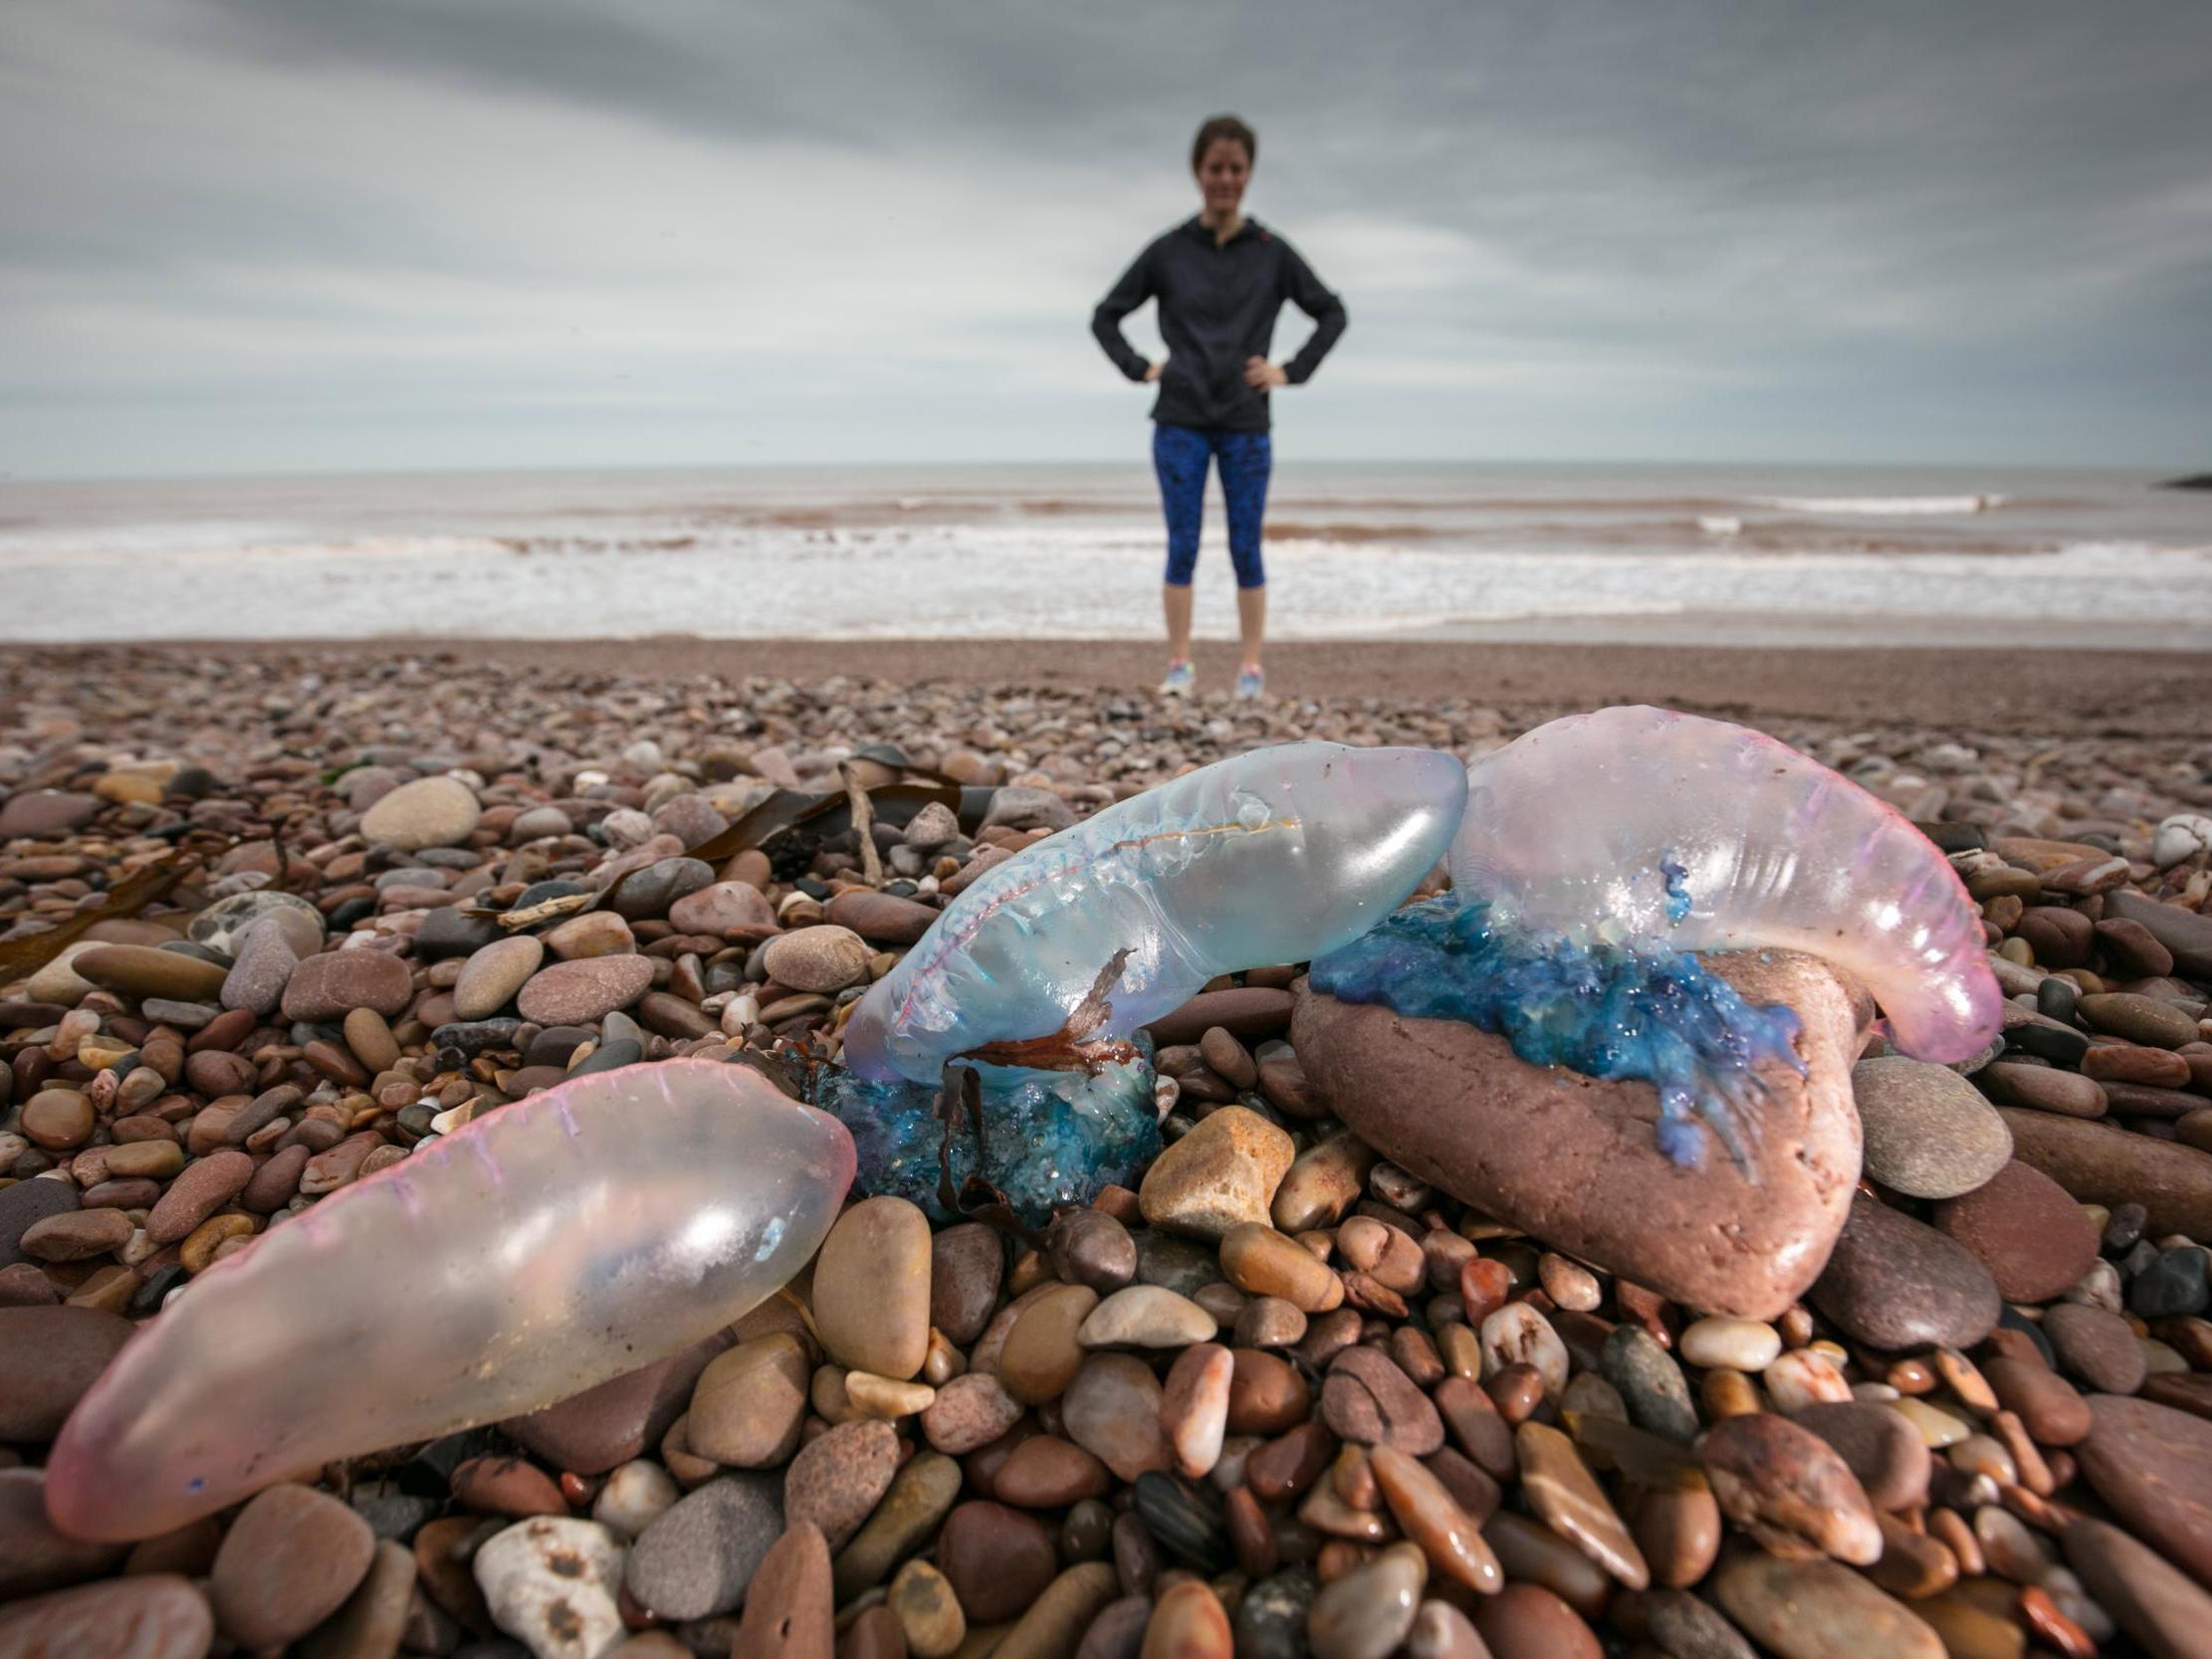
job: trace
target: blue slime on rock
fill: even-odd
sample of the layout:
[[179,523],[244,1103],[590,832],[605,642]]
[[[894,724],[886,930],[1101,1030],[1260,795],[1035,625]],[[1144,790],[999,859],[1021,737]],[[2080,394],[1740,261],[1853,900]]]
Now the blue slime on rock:
[[[1447,895],[1399,910],[1370,933],[1312,963],[1310,984],[1344,1002],[1385,1004],[1407,1017],[1456,1019],[1506,1037],[1520,1058],[1537,1065],[1559,1064],[1598,1079],[1646,1079],[1657,1086],[1662,1111],[1657,1131],[1659,1147],[1678,1165],[1696,1167],[1703,1155],[1702,1119],[1741,1164],[1764,1089],[1753,1067],[1776,1061],[1803,1072],[1792,1045],[1799,1021],[1787,1007],[1755,1007],[1690,955],[1651,941],[1586,944],[1494,924],[1488,903]],[[1666,871],[1670,895],[1679,873]]]
[[[956,1196],[971,1173],[982,1175],[1025,1221],[1042,1226],[1056,1210],[1086,1205],[1108,1183],[1134,1185],[1162,1145],[1158,1130],[1149,1042],[1139,1039],[1140,1058],[1087,1072],[1034,1070],[978,1064],[985,1157],[979,1158],[978,1135],[963,1115],[951,1134],[951,1187]],[[858,1157],[857,1185],[871,1194],[905,1196],[939,1222],[961,1219],[944,1205],[940,1176],[947,1130],[937,1111],[940,1089],[899,1079],[872,1083],[841,1069],[822,1067],[812,1079],[811,1103],[842,1121],[853,1136]]]

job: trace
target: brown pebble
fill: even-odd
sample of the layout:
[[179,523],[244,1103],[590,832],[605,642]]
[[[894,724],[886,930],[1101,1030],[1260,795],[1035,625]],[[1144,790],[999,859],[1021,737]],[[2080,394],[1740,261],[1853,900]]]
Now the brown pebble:
[[838,1659],[908,1659],[904,1630],[897,1616],[888,1606],[878,1604],[861,1608],[851,1619],[838,1638],[835,1650]]
[[0,1617],[0,1659],[200,1659],[211,1647],[215,1625],[204,1594],[180,1574],[160,1572],[82,1585],[8,1603]]
[[1574,1544],[1614,1577],[1635,1590],[1649,1587],[1650,1568],[1637,1543],[1567,1435],[1540,1422],[1525,1421],[1514,1430],[1523,1491],[1536,1515],[1549,1527]]
[[157,1243],[180,1242],[219,1208],[241,1193],[256,1171],[254,1160],[246,1152],[224,1147],[195,1159],[175,1178],[145,1223],[148,1237]]
[[1140,1659],[1230,1659],[1233,1645],[1228,1617],[1211,1586],[1201,1581],[1187,1579],[1167,1587],[1154,1606],[1140,1647]]
[[43,1262],[61,1264],[81,1262],[105,1256],[127,1243],[135,1230],[124,1211],[109,1208],[86,1208],[45,1216],[25,1229],[16,1245],[24,1255]]
[[220,1628],[247,1649],[275,1648],[300,1638],[337,1610],[363,1579],[373,1559],[375,1540],[366,1522],[351,1509],[329,1495],[301,1485],[285,1484],[266,1489],[245,1506],[224,1540],[210,1576],[209,1594]]
[[1337,1451],[1336,1442],[1324,1423],[1316,1421],[1300,1424],[1250,1452],[1244,1464],[1246,1482],[1261,1499],[1272,1502],[1296,1497],[1308,1490],[1329,1466]]
[[1040,1434],[1027,1439],[1015,1447],[994,1478],[994,1494],[1000,1502],[1024,1509],[1059,1509],[1085,1497],[1103,1497],[1114,1484],[1103,1462],[1081,1447],[1053,1436]]
[[1603,1651],[1594,1633],[1573,1608],[1552,1591],[1534,1583],[1510,1583],[1502,1592],[1481,1602],[1473,1612],[1475,1628],[1489,1648],[1491,1659],[1602,1659]]
[[1085,1629],[1100,1610],[1120,1592],[1114,1568],[1100,1561],[1073,1565],[1052,1580],[991,1651],[993,1659],[1071,1659]]
[[1412,1457],[1386,1444],[1373,1447],[1368,1462],[1385,1501],[1407,1537],[1420,1546],[1434,1569],[1478,1593],[1492,1593],[1504,1582],[1496,1556],[1481,1535],[1477,1519],[1467,1514],[1431,1472]]
[[1095,1292],[1084,1286],[1064,1285],[1050,1287],[1022,1310],[1008,1334],[998,1355],[997,1372],[1008,1393],[1027,1404],[1036,1404],[1059,1398],[1081,1367],[1085,1352],[1076,1334],[1100,1300]]
[[1696,1487],[1683,1490],[1645,1490],[1636,1494],[1628,1514],[1632,1535],[1648,1562],[1652,1583],[1664,1587],[1685,1588],[1702,1581],[1716,1560],[1724,1532],[1717,1502],[1708,1488]]
[[455,1468],[447,1483],[455,1501],[465,1508],[516,1519],[568,1513],[568,1505],[553,1478],[521,1458],[495,1455],[468,1459]]
[[1722,1511],[1772,1554],[1789,1558],[1822,1553],[1853,1564],[1867,1564],[1880,1557],[1881,1536],[1864,1489],[1840,1455],[1811,1431],[1772,1413],[1752,1413],[1725,1419],[1707,1430],[1697,1448]]
[[1310,1389],[1295,1367],[1277,1355],[1259,1349],[1233,1348],[1233,1373],[1227,1410],[1227,1432],[1235,1434],[1276,1435],[1304,1420],[1311,1405]]
[[763,1557],[747,1587],[743,1614],[730,1659],[830,1659],[835,1642],[829,1548],[821,1530],[809,1521],[791,1523]]
[[799,1450],[784,1476],[784,1509],[786,1525],[807,1520],[820,1527],[832,1550],[843,1548],[891,1486],[898,1464],[898,1439],[891,1423],[870,1419],[837,1425]]
[[937,1542],[937,1565],[950,1581],[972,1626],[992,1626],[1018,1616],[1041,1593],[1053,1575],[1057,1555],[1051,1530],[1035,1518],[995,1502],[972,1501],[957,1505],[945,1518]]

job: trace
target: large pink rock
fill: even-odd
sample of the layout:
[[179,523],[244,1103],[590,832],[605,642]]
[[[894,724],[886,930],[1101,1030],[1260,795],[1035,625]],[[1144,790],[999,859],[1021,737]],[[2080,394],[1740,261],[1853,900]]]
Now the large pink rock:
[[1701,1169],[1680,1169],[1657,1148],[1658,1092],[1648,1082],[1595,1080],[1565,1068],[1533,1066],[1516,1056],[1505,1038],[1456,1021],[1407,1018],[1384,1006],[1348,1004],[1300,987],[1291,1037],[1309,1080],[1348,1126],[1392,1160],[1454,1196],[1563,1250],[1704,1313],[1765,1320],[1778,1316],[1816,1280],[1847,1217],[1861,1165],[1861,1134],[1849,1077],[1873,1008],[1862,991],[1825,963],[1804,954],[1773,952],[1711,954],[1703,960],[1754,1003],[1785,1003],[1799,1014],[1803,1079],[1779,1064],[1761,1071],[1769,1090],[1748,1175],[1713,1141]]

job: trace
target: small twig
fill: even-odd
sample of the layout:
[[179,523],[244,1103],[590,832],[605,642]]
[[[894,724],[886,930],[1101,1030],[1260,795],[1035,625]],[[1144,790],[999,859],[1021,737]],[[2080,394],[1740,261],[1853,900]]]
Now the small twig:
[[873,819],[871,802],[865,787],[861,785],[849,761],[840,761],[837,768],[848,798],[853,826],[857,834],[865,881],[870,887],[880,889],[883,884],[883,873],[881,860],[872,835]]

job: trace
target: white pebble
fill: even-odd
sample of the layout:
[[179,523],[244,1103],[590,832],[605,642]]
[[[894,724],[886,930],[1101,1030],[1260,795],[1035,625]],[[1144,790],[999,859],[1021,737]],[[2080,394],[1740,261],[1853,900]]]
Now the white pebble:
[[538,1517],[508,1528],[486,1542],[473,1558],[473,1571],[496,1625],[528,1646],[537,1659],[597,1659],[623,1639],[625,1632],[616,1597],[626,1550],[608,1527],[572,1518]]
[[674,1480],[659,1464],[639,1458],[623,1464],[610,1473],[592,1508],[592,1518],[623,1537],[635,1539],[651,1522],[675,1503],[681,1494]]
[[1787,1413],[1815,1403],[1849,1401],[1852,1397],[1851,1387],[1840,1370],[1827,1356],[1808,1348],[1781,1354],[1761,1373],[1774,1411]]
[[1781,1352],[1781,1338],[1772,1326],[1761,1322],[1734,1318],[1710,1317],[1697,1320],[1683,1330],[1676,1346],[1681,1356],[1692,1364],[1707,1368],[1727,1368],[1752,1373],[1764,1370]]
[[1510,1303],[1486,1316],[1479,1333],[1484,1380],[1515,1363],[1530,1363],[1542,1376],[1547,1397],[1563,1392],[1568,1380],[1569,1359],[1564,1343],[1541,1313],[1524,1303]]
[[2152,839],[2152,861],[2160,870],[2171,867],[2212,848],[2212,818],[2197,814],[2182,813],[2167,817],[2159,823]]

